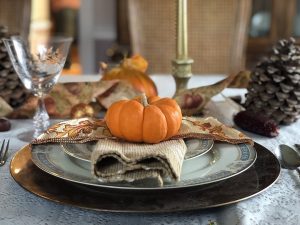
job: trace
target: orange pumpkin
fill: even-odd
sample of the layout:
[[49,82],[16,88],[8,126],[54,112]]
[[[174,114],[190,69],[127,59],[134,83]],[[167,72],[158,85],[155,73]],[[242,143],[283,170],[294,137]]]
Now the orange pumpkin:
[[175,100],[168,98],[151,97],[147,99],[146,95],[144,94],[139,98],[128,100],[123,100],[113,103],[108,109],[105,117],[106,123],[110,131],[114,136],[132,142],[158,143],[159,142],[168,139],[176,134],[180,128],[182,119],[181,110]]
[[[114,79],[125,80],[132,84],[133,87],[137,90],[146,94],[148,97],[157,95],[157,89],[154,82],[151,79],[145,72],[147,68],[148,64],[146,60],[140,56],[139,55],[135,55],[135,56],[123,60],[123,62],[118,66],[109,70],[106,69],[108,68],[104,68],[104,73],[102,79],[103,80],[112,80]],[[103,68],[103,64],[101,64],[102,66]]]
[[137,54],[129,58],[126,58],[123,62],[124,65],[128,67],[130,67],[145,73],[148,67],[148,62],[141,56]]

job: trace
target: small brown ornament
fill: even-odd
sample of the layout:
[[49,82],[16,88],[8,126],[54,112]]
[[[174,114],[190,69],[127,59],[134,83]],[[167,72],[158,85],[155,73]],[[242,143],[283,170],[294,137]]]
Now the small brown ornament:
[[11,127],[11,124],[9,120],[5,118],[0,118],[0,132],[9,131]]
[[263,114],[256,113],[252,111],[249,111],[245,110],[247,111],[242,111],[235,115],[234,117],[234,121],[236,125],[245,130],[248,131],[265,136],[270,137],[275,137],[279,135],[279,128],[275,122],[274,120],[270,119]]
[[70,114],[70,117],[74,119],[86,117],[94,117],[95,112],[94,111],[93,107],[91,105],[83,103],[80,103],[72,107]]

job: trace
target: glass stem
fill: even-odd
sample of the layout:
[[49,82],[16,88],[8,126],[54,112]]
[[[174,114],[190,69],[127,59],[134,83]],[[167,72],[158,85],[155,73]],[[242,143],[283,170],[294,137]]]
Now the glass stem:
[[42,96],[38,98],[38,106],[34,118],[33,116],[34,122],[35,131],[34,134],[34,138],[36,138],[41,134],[48,128],[50,124],[49,120],[49,116],[46,110],[46,108],[44,102],[44,96]]

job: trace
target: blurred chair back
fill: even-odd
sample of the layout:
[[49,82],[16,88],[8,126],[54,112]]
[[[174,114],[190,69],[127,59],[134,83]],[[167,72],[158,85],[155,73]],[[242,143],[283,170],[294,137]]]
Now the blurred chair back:
[[0,25],[3,25],[8,27],[8,29],[9,33],[13,33],[21,35],[25,37],[27,37],[29,33],[31,5],[31,0],[0,0]]
[[[222,74],[227,74],[236,72],[244,68],[245,62],[245,52],[247,39],[248,23],[250,18],[251,6],[252,1],[246,0],[188,0],[188,39],[189,55],[194,61],[191,71],[195,74],[207,73]],[[176,34],[176,0],[128,0],[128,10],[130,35],[133,52],[143,55],[149,62],[149,73],[171,73],[171,60],[175,59],[175,54],[176,48],[175,44]]]

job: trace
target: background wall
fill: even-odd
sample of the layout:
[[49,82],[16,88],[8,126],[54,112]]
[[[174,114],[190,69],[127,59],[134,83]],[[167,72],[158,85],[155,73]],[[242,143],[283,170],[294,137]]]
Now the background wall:
[[117,38],[116,25],[116,0],[90,0],[86,1],[81,1],[79,21],[80,35],[80,60],[82,64],[83,73],[88,74],[98,73],[98,61],[106,61],[108,58],[105,51],[114,44]]

